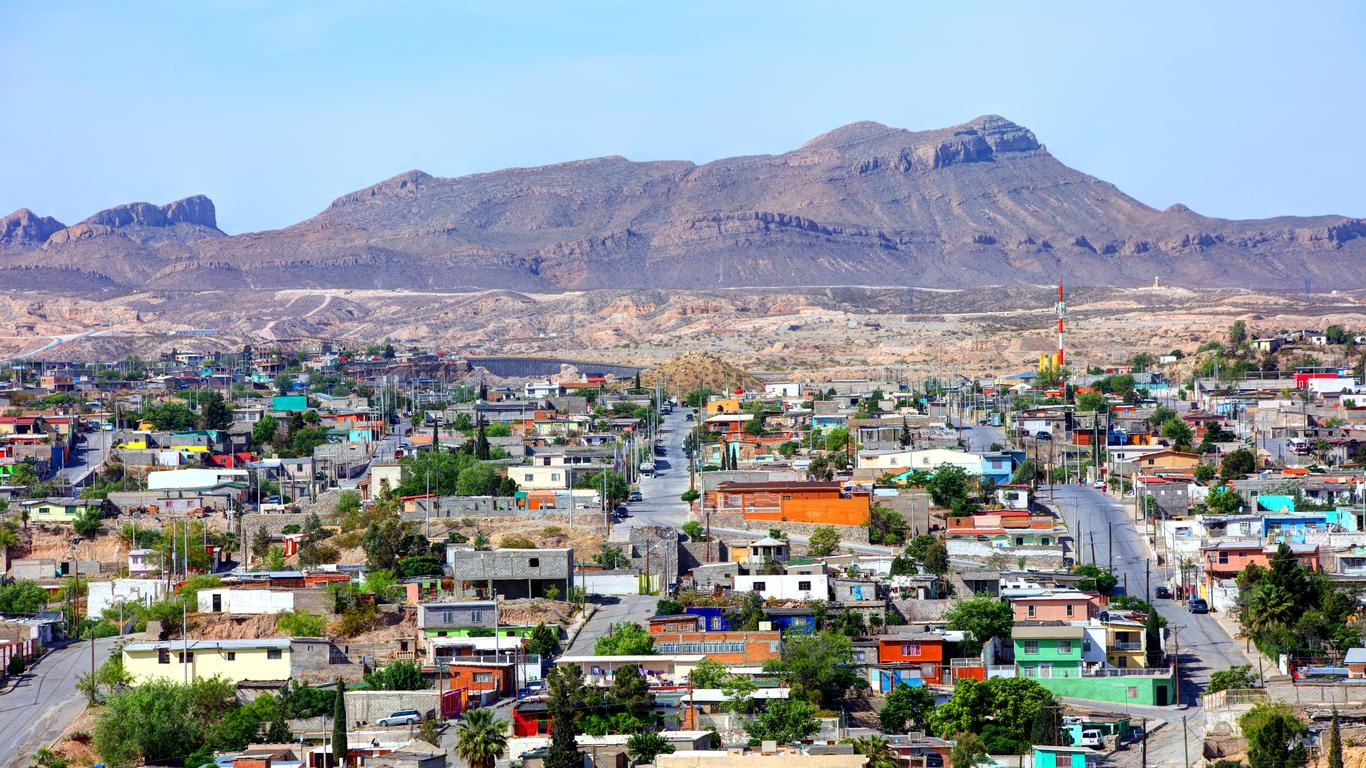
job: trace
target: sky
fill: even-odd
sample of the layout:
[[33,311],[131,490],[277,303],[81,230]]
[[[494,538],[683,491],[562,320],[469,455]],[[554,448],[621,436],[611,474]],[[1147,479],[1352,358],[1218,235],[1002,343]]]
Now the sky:
[[1366,216],[1366,153],[1361,150],[1366,113],[1366,4],[1358,2],[871,2],[401,2],[223,0],[148,2],[0,0],[0,215],[23,206],[72,224],[103,208],[131,201],[165,202],[201,192],[215,200],[220,228],[232,233],[283,227],[315,214],[337,197],[415,167],[441,177],[605,155],[704,162],[727,156],[784,152],[840,125],[864,119],[915,130],[943,127],[994,112],[1030,128],[1057,158],[1161,209],[1179,201],[1206,215],[1235,218],[1325,214]]

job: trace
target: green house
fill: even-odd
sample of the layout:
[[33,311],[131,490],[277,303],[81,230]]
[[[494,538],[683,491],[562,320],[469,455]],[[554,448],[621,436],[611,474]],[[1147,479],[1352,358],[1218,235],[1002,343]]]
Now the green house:
[[88,500],[76,498],[61,498],[52,497],[25,501],[20,504],[26,512],[29,520],[35,523],[71,523],[88,508],[98,508],[102,502],[95,500]]
[[1059,677],[1080,677],[1082,673],[1082,660],[1083,646],[1086,642],[1085,627],[1059,623],[1042,623],[1031,625],[1017,625],[1013,628],[1012,637],[1015,660],[1021,676],[1042,678]]
[[1050,746],[1033,746],[1033,768],[1087,768],[1087,749],[1078,747]]

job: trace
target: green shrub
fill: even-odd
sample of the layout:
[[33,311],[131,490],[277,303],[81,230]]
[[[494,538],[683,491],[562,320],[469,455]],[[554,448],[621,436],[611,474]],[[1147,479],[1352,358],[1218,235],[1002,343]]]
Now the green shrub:
[[295,611],[278,614],[275,628],[291,637],[320,637],[324,635],[324,622],[322,618],[305,612]]

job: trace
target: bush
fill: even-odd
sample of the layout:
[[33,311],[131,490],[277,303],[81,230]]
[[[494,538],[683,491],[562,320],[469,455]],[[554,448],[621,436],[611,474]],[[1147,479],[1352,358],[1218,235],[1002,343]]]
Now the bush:
[[538,548],[536,543],[528,537],[517,535],[503,536],[499,544],[499,548],[514,549],[534,549]]
[[292,637],[322,637],[325,629],[323,618],[308,613],[299,611],[278,614],[275,627],[282,632]]
[[365,603],[353,605],[343,610],[339,618],[333,625],[333,633],[345,637],[354,637],[378,627],[380,623],[380,619],[376,605]]
[[690,520],[681,525],[681,531],[690,539],[694,541],[706,541],[705,533],[702,524],[695,520]]
[[10,675],[18,675],[26,672],[26,664],[21,656],[17,655],[11,657],[6,669],[6,673]]

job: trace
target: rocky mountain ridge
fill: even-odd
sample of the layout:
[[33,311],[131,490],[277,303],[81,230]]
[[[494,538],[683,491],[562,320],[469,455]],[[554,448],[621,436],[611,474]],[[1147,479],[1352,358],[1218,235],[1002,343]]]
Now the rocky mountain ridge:
[[1296,286],[1301,276],[1330,279],[1346,288],[1366,285],[1366,221],[1338,215],[1237,221],[1204,217],[1181,205],[1159,211],[1057,161],[1029,130],[996,115],[948,128],[914,133],[866,121],[840,127],[784,154],[727,158],[700,165],[683,161],[639,162],[609,157],[447,178],[413,170],[340,197],[316,216],[280,230],[226,236],[217,229],[213,202],[199,195],[161,207],[139,202],[106,210],[71,228],[22,210],[0,220],[0,287],[44,287],[45,274],[68,284],[71,269],[87,274],[86,283],[126,288],[194,290],[272,287],[406,288],[432,290],[487,288],[545,291],[620,288],[698,289],[765,286],[890,285],[958,287],[1067,280],[1097,285],[1141,285],[1153,280],[1197,286]]

